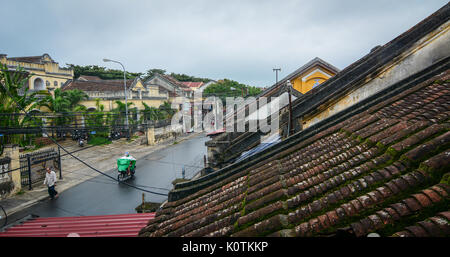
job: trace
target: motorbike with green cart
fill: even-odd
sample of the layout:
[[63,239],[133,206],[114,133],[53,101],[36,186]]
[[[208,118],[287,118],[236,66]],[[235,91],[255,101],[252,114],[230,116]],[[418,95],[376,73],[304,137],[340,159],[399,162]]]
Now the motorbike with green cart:
[[117,160],[118,172],[118,181],[124,181],[134,177],[136,166],[136,160],[133,158],[126,158],[122,157]]

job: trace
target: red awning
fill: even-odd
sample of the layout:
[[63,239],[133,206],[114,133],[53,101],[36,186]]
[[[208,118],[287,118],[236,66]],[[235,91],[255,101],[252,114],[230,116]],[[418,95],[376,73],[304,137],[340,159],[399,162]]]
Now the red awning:
[[220,134],[225,132],[225,129],[223,128],[209,133],[206,135],[209,136]]
[[155,213],[138,213],[136,214],[126,214],[114,215],[92,216],[70,217],[38,218],[28,220],[20,224],[7,229],[5,232],[0,232],[0,237],[65,237],[69,236],[92,237],[137,237],[139,231],[148,224],[148,221],[154,218]]

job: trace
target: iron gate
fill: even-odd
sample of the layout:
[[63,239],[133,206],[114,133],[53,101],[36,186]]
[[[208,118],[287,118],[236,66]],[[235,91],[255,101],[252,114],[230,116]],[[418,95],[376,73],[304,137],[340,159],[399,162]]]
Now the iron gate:
[[60,172],[60,179],[61,177],[61,166],[60,151],[53,148],[51,149],[34,152],[29,154],[24,154],[20,156],[21,183],[23,187],[24,186],[28,185],[29,189],[32,190],[32,185],[38,182],[42,182],[45,178],[46,168],[49,167],[56,172]]

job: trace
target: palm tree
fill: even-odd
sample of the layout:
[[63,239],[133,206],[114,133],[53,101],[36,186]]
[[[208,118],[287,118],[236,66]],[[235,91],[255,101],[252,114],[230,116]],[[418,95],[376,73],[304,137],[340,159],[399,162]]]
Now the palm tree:
[[175,114],[176,110],[174,109],[172,109],[171,104],[166,101],[164,103],[159,106],[159,110],[163,113],[163,118],[161,119],[169,119]]
[[80,104],[81,101],[88,99],[88,95],[79,89],[63,91],[59,88],[54,91],[54,95],[47,93],[45,97],[38,102],[38,107],[46,107],[49,111],[54,113],[57,117],[52,120],[51,125],[54,126],[64,126],[68,125],[72,123],[76,117],[68,116],[69,112],[76,112],[85,111],[86,107]]
[[[123,103],[119,100],[116,100],[115,102],[116,104],[118,106],[111,111],[115,114],[116,114],[113,120],[113,124],[116,125],[125,125],[125,116],[126,110],[125,103]],[[135,104],[131,103],[133,102],[128,102],[127,105],[128,109],[130,109],[130,106]]]
[[70,109],[71,101],[67,98],[67,94],[60,89],[59,88],[54,91],[54,95],[49,94],[42,99],[38,102],[39,107],[46,107],[50,112],[59,113],[64,113],[69,112],[71,108]]
[[[32,109],[36,106],[36,95],[43,92],[39,92],[29,93],[29,89],[27,85],[27,82],[31,75],[26,72],[22,67],[18,67],[15,71],[10,71],[6,64],[0,64],[0,113],[5,114],[5,116],[0,119],[0,127],[15,128],[21,127],[30,122],[30,119],[25,117],[22,115],[12,115],[15,114],[22,113],[23,110],[28,111]],[[5,137],[6,140],[2,144],[11,143],[20,143],[22,135],[9,135]]]
[[80,104],[81,101],[86,100],[88,99],[88,95],[83,91],[78,89],[74,89],[72,90],[68,90],[63,92],[63,96],[65,96],[69,101],[69,108],[71,111],[82,110],[86,110],[86,108],[85,106]]
[[144,106],[144,110],[142,112],[143,114],[141,118],[141,121],[146,120],[159,120],[160,118],[160,112],[158,108],[148,106],[145,102],[142,102],[143,106]]
[[51,119],[53,120],[50,122],[51,126],[62,126],[69,123],[71,119],[67,115],[70,111],[70,107],[71,101],[65,96],[68,96],[59,88],[54,91],[54,95],[48,94],[42,99],[38,103],[39,108],[46,107],[50,113],[52,112],[57,116]]
[[97,98],[95,99],[96,103],[96,110],[87,112],[85,113],[87,126],[89,129],[89,126],[92,130],[97,131],[101,130],[104,133],[103,128],[105,124],[105,122],[108,122],[108,118],[107,116],[105,120],[104,113],[104,105],[100,104],[101,99]]

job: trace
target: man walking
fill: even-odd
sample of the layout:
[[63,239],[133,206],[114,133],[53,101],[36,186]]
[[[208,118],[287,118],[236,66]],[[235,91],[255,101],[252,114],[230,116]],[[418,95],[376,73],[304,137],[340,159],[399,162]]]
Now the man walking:
[[57,179],[56,174],[56,173],[49,168],[47,166],[46,171],[46,176],[44,182],[44,184],[48,186],[48,192],[50,196],[51,199],[57,198],[58,197],[58,193],[55,189],[55,184]]

